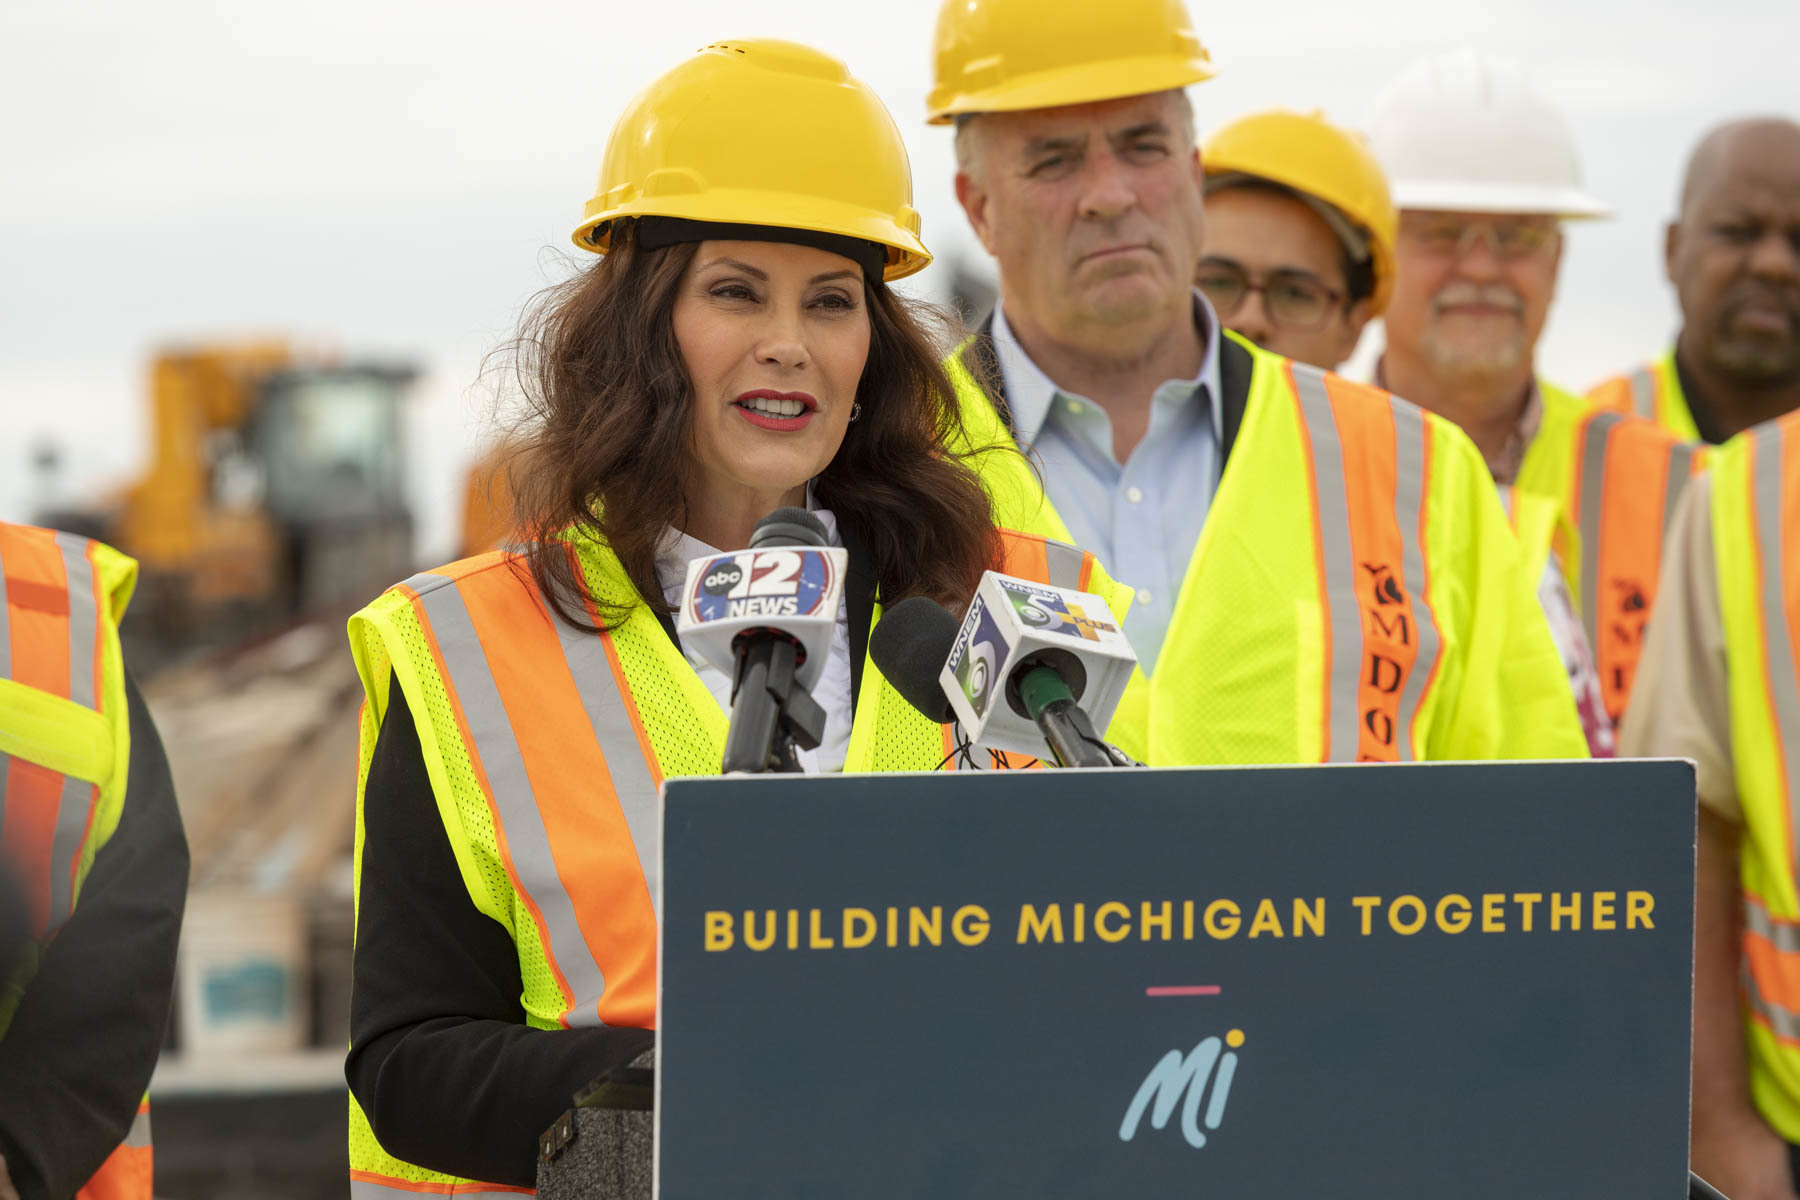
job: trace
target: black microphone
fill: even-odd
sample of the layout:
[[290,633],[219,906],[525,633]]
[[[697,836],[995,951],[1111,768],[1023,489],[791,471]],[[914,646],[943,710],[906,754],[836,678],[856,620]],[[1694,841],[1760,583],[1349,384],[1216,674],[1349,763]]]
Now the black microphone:
[[[962,625],[953,614],[928,597],[914,596],[887,610],[870,635],[869,656],[895,690],[920,712],[936,723],[947,724],[957,719],[944,666],[952,655]],[[999,686],[1010,707],[1034,722],[1059,766],[1067,767],[1141,766],[1095,734],[1089,715],[1075,701],[1069,676],[1075,676],[1078,688],[1087,673],[1078,656],[1043,650],[1024,657]]]
[[957,717],[939,677],[961,627],[954,614],[927,596],[913,596],[885,611],[870,633],[868,647],[870,657],[889,683],[908,703],[936,724],[951,724]]
[[[735,665],[731,714],[722,764],[723,773],[799,772],[795,745],[808,749],[817,748],[824,732],[825,714],[795,674],[806,648],[794,632],[781,629],[779,617],[770,617],[771,623],[737,633],[731,644]],[[759,521],[750,540],[750,551],[787,547],[823,548],[829,538],[819,518],[801,508],[782,508]],[[824,586],[819,599],[826,604],[841,592],[841,578],[836,589]],[[835,623],[835,602],[825,616]]]

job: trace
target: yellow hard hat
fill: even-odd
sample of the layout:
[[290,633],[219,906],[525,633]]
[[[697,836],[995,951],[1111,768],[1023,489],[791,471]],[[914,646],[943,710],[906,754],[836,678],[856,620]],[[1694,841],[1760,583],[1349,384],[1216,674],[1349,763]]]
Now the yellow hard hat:
[[959,114],[1013,111],[1078,104],[1171,90],[1209,79],[1216,73],[1208,54],[1196,36],[1182,0],[1111,0],[1100,6],[1090,0],[945,0],[938,17],[935,38],[934,84],[927,100],[930,124],[946,124]]
[[767,38],[714,42],[651,84],[622,112],[609,137],[595,191],[572,238],[583,249],[606,253],[614,220],[653,217],[789,229],[877,244],[885,250],[884,280],[898,279],[926,267],[932,258],[920,239],[920,215],[912,206],[911,168],[899,130],[872,88],[851,76],[845,63],[804,45]]
[[[1200,148],[1209,191],[1228,184],[1232,176],[1248,176],[1285,186],[1305,198],[1323,201],[1354,226],[1348,239],[1354,253],[1358,239],[1366,242],[1376,281],[1371,304],[1376,313],[1383,311],[1392,288],[1398,216],[1385,175],[1362,134],[1333,125],[1319,112],[1301,113],[1284,109],[1271,109],[1247,115],[1211,133]],[[1341,238],[1346,234],[1329,212],[1321,212]]]

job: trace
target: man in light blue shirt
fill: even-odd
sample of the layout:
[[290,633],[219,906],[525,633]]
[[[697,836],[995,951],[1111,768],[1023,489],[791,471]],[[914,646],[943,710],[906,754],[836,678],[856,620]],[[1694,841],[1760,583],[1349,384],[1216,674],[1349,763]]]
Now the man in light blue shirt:
[[1120,435],[1108,410],[1094,400],[1060,387],[1038,367],[1012,330],[1003,304],[993,314],[991,336],[997,367],[1003,378],[1017,443],[1037,458],[1048,495],[1078,544],[1096,553],[1114,576],[1136,587],[1135,603],[1123,627],[1147,672],[1153,667],[1172,618],[1175,602],[1219,480],[1221,433],[1218,320],[1206,300],[1194,292],[1193,321],[1205,338],[1201,368],[1192,378],[1163,380],[1150,394],[1147,424],[1133,444]]

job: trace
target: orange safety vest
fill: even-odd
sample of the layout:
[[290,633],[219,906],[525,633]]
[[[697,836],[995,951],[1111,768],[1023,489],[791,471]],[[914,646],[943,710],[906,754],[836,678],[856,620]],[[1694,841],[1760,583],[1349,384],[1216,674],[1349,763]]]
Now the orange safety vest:
[[1685,440],[1697,442],[1701,439],[1691,407],[1685,396],[1675,364],[1675,352],[1672,348],[1655,360],[1641,366],[1632,372],[1602,382],[1587,393],[1586,400],[1596,407],[1610,411],[1633,414],[1652,421]]
[[[645,604],[636,603],[622,623],[595,636],[556,620],[516,555],[493,552],[413,577],[383,595],[351,619],[350,636],[366,698],[362,716],[357,845],[358,880],[367,774],[388,702],[390,680],[398,680],[418,728],[427,770],[463,880],[476,907],[508,930],[519,953],[526,1020],[544,1029],[601,1026],[654,1028],[657,985],[657,884],[663,778],[718,774],[728,718]],[[845,771],[934,770],[953,747],[947,729],[914,710],[865,660]],[[463,1180],[398,1160],[385,1152],[352,1097],[350,1162],[353,1200],[424,1193],[490,1197],[519,1192],[504,1185]],[[1121,610],[1130,590],[1115,587],[1089,554],[1042,538],[1005,532],[1005,573],[1098,593]],[[594,542],[571,540],[566,547],[594,594],[607,603],[633,603],[636,594],[612,552]]]
[[1704,466],[1704,447],[1681,439],[1654,423],[1626,414],[1594,408],[1572,395],[1540,381],[1543,420],[1522,462],[1515,485],[1520,490],[1560,502],[1574,528],[1573,552],[1562,554],[1563,568],[1595,656],[1606,710],[1615,725],[1623,718],[1656,595],[1666,530],[1687,482]]
[[[40,955],[74,910],[95,855],[115,831],[123,803],[130,737],[116,627],[135,580],[135,564],[109,547],[68,534],[0,522],[0,847],[25,894],[30,942],[25,963],[3,965],[9,976],[0,995],[0,1037],[36,970]],[[151,1200],[152,1158],[148,1102],[142,1103],[127,1137],[78,1194],[78,1200]]]

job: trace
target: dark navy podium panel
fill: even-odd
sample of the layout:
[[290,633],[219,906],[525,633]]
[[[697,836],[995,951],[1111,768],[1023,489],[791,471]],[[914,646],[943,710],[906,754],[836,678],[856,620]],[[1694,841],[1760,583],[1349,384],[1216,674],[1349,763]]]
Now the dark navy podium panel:
[[658,1182],[660,1197],[1273,1197],[1646,1198],[1686,1194],[1695,781],[1685,762],[1625,762],[680,779],[665,785],[658,1087]]

